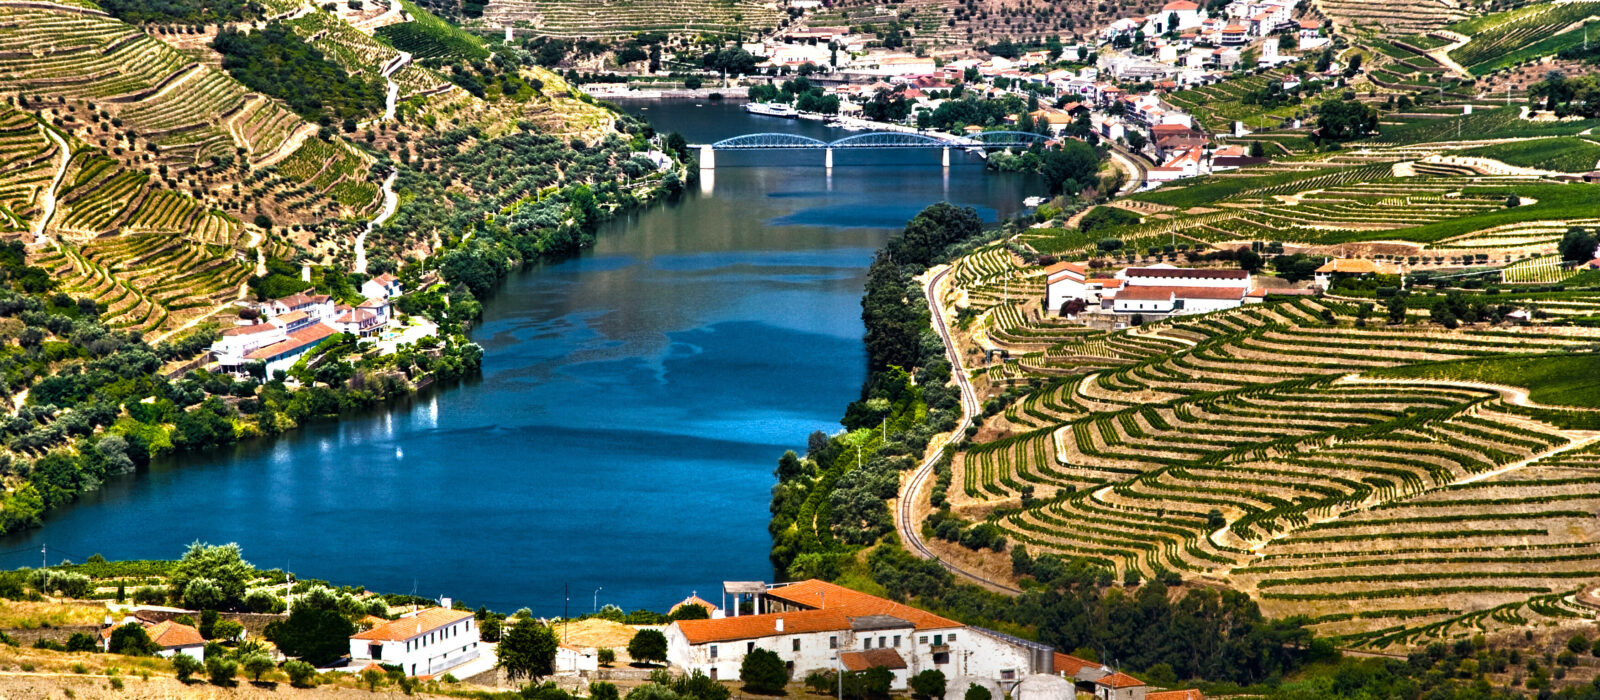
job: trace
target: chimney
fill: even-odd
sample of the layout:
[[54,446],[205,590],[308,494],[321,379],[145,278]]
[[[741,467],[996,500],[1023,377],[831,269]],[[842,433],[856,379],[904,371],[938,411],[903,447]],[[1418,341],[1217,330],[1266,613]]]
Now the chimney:
[[775,628],[776,632],[784,632],[784,619],[780,617],[776,619]]

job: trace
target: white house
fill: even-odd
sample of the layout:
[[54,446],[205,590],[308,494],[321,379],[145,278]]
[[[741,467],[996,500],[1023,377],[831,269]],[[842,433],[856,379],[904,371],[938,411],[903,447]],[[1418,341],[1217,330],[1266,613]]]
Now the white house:
[[1172,17],[1176,15],[1178,31],[1199,27],[1203,19],[1200,4],[1186,0],[1176,0],[1163,6],[1157,17],[1157,21],[1170,30]]
[[402,291],[399,281],[393,274],[383,273],[364,282],[361,288],[361,294],[370,299],[387,299],[400,296]]
[[250,325],[236,326],[223,330],[210,349],[214,359],[223,371],[240,371],[246,361],[245,356],[251,352],[287,339],[287,333],[281,326],[270,323],[258,323]]
[[431,675],[443,672],[479,656],[479,629],[471,612],[452,610],[447,597],[441,601],[444,606],[425,609],[350,636],[351,667],[362,667],[370,663],[399,665],[407,675]]
[[1248,290],[1244,288],[1184,287],[1129,285],[1121,289],[1110,300],[1112,313],[1121,314],[1174,315],[1196,314],[1235,308],[1243,305]]
[[939,669],[948,677],[965,676],[1013,681],[1031,673],[1050,672],[1052,650],[1045,646],[972,627],[912,607],[815,579],[791,584],[770,586],[756,596],[755,607],[761,614],[673,622],[666,629],[669,662],[687,671],[700,671],[715,679],[737,679],[744,656],[758,648],[774,652],[788,665],[794,678],[815,670],[888,665],[899,682],[924,670]]
[[102,649],[109,651],[111,636],[118,627],[131,623],[142,625],[151,641],[159,647],[155,655],[168,658],[181,653],[192,657],[199,661],[204,661],[204,652],[206,641],[195,628],[169,620],[151,625],[132,616],[125,618],[122,624],[105,626],[100,633]]
[[598,653],[597,649],[587,649],[561,643],[558,647],[553,669],[558,673],[575,673],[596,672],[599,668]]
[[1058,312],[1069,299],[1084,299],[1087,277],[1084,265],[1069,262],[1060,262],[1046,268],[1046,312]]
[[289,296],[267,302],[261,306],[261,311],[270,319],[297,311],[303,312],[315,320],[323,320],[333,316],[335,303],[329,295],[320,294],[310,295],[303,293],[297,293]]
[[289,369],[305,354],[330,337],[339,332],[327,324],[321,322],[287,333],[285,338],[275,343],[261,347],[248,353],[244,357],[245,363],[258,361],[265,363],[266,375],[270,379],[276,371]]

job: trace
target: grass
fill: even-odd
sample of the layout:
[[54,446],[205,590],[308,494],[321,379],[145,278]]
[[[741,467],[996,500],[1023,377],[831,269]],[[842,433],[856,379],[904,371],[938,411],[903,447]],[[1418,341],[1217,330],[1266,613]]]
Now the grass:
[[1340,235],[1329,235],[1322,242],[1336,243],[1375,239],[1431,242],[1500,225],[1539,220],[1563,220],[1600,215],[1600,185],[1581,183],[1565,184],[1519,184],[1512,186],[1479,186],[1462,188],[1463,194],[1506,196],[1513,194],[1538,200],[1533,204],[1495,210],[1406,229],[1383,231],[1350,231]]
[[1530,398],[1536,402],[1554,405],[1588,408],[1600,408],[1600,354],[1510,356],[1421,364],[1387,369],[1370,372],[1369,376],[1391,378],[1443,379],[1514,385],[1528,389]]
[[1560,137],[1532,141],[1491,145],[1462,151],[1462,155],[1492,158],[1516,166],[1575,173],[1593,171],[1600,160],[1600,143],[1577,137]]
[[94,625],[101,623],[107,613],[104,607],[98,606],[45,602],[7,601],[4,605],[0,605],[0,629],[37,629],[43,627],[52,627]]

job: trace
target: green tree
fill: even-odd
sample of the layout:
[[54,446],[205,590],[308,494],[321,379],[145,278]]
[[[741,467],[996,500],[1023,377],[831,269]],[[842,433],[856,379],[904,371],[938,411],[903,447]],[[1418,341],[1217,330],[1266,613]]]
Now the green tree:
[[196,541],[192,543],[172,572],[170,583],[174,590],[187,594],[190,581],[197,579],[208,579],[216,585],[220,592],[224,606],[238,605],[244,599],[247,583],[255,576],[255,569],[250,563],[242,559],[240,547],[235,543],[214,546]]
[[209,679],[211,683],[219,686],[232,685],[239,668],[238,662],[223,655],[208,655],[205,661],[205,668]]
[[310,664],[300,660],[292,659],[284,663],[283,669],[287,675],[292,686],[300,688],[312,687],[315,683],[316,669]]
[[743,659],[740,669],[740,679],[748,691],[761,694],[781,694],[789,679],[787,667],[774,651],[757,648],[748,653]]
[[275,644],[283,654],[300,659],[319,666],[330,662],[349,651],[349,637],[356,632],[354,625],[335,609],[320,609],[306,605],[302,606],[297,602],[297,606],[286,620],[270,623],[264,631],[264,636]]
[[925,700],[931,699],[942,700],[946,690],[946,679],[943,673],[936,669],[927,669],[909,678],[909,685],[914,697]]
[[976,684],[971,684],[964,693],[963,700],[992,700],[992,693],[986,687]]
[[1600,247],[1600,238],[1593,232],[1577,228],[1570,228],[1558,244],[1558,250],[1564,262],[1575,263],[1587,262],[1595,258],[1597,254],[1597,247]]
[[590,684],[589,689],[590,694],[589,700],[619,700],[620,694],[616,685],[608,682],[601,682],[597,681]]
[[386,675],[377,669],[367,668],[360,673],[361,682],[367,686],[370,692],[375,692],[377,687],[385,682]]
[[553,630],[537,621],[525,618],[504,632],[497,648],[498,666],[505,669],[510,679],[530,678],[536,680],[554,673],[554,664],[559,642]]
[[245,655],[239,662],[245,672],[252,680],[259,681],[261,676],[275,667],[275,664],[271,657],[264,653],[257,652]]
[[203,664],[197,659],[187,653],[176,653],[171,659],[171,663],[178,680],[187,683],[193,675],[203,670]]
[[1330,99],[1319,104],[1315,110],[1318,128],[1315,134],[1323,140],[1343,141],[1378,132],[1378,119],[1377,112],[1366,104],[1353,100]]
[[65,645],[66,650],[70,652],[91,652],[96,650],[97,646],[95,639],[86,633],[76,632],[71,635]]
[[1404,324],[1407,317],[1407,305],[1405,300],[1402,295],[1397,294],[1389,298],[1386,304],[1386,310],[1388,318],[1388,322],[1393,325]]
[[129,622],[113,630],[109,642],[108,651],[115,654],[134,655],[148,655],[154,653],[157,648],[142,625],[136,622]]
[[636,661],[651,662],[665,662],[667,658],[667,641],[665,637],[659,630],[644,629],[635,634],[629,643],[628,650],[629,656]]
[[616,653],[614,649],[607,647],[605,648],[599,648],[597,652],[597,657],[598,663],[608,667],[616,662]]

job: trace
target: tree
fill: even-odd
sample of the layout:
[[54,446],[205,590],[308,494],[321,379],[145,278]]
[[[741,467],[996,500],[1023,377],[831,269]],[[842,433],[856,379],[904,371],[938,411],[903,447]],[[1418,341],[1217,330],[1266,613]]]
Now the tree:
[[93,637],[85,633],[79,632],[71,634],[65,646],[67,652],[91,652],[96,650],[97,645]]
[[1258,253],[1249,249],[1240,249],[1237,254],[1236,259],[1241,269],[1249,272],[1254,273],[1260,270],[1264,262],[1262,256]]
[[239,662],[245,672],[253,681],[259,681],[261,676],[276,666],[272,658],[264,653],[256,652],[244,656]]
[[762,694],[781,694],[789,679],[787,667],[774,651],[757,648],[746,655],[741,664],[740,671],[740,679],[745,685],[745,689],[751,692]]
[[635,634],[630,641],[627,649],[630,657],[636,661],[653,662],[665,662],[667,658],[667,641],[664,635],[658,630],[644,629]]
[[288,676],[291,685],[300,688],[312,687],[315,683],[316,669],[310,664],[300,660],[289,660],[283,664],[283,669]]
[[498,666],[505,669],[511,679],[529,678],[535,680],[553,674],[556,654],[559,643],[554,632],[548,627],[530,618],[524,618],[504,633],[497,648]]
[[909,678],[909,685],[914,697],[923,700],[942,700],[946,690],[946,677],[942,672],[936,669],[927,669]]
[[335,609],[320,609],[307,605],[298,605],[286,620],[270,623],[264,631],[264,636],[275,644],[285,655],[299,658],[311,664],[319,666],[330,662],[349,651],[349,636],[355,633],[355,626]]
[[1084,142],[1076,140],[1068,140],[1059,148],[1046,151],[1041,155],[1040,173],[1051,193],[1075,195],[1097,183],[1101,155],[1095,148]]
[[193,675],[203,670],[203,664],[197,659],[187,653],[178,653],[173,655],[171,662],[178,680],[187,683]]
[[1405,323],[1407,314],[1407,306],[1404,299],[1401,295],[1397,294],[1391,297],[1386,303],[1386,308],[1389,324],[1396,325]]
[[[673,611],[668,617],[672,620],[701,620],[710,618],[709,612],[705,606],[698,604],[688,604],[680,607]],[[786,457],[795,457],[794,453],[791,451],[786,453]],[[783,469],[783,465],[780,459],[780,473]]]
[[207,611],[213,611],[225,604],[226,600],[222,591],[215,581],[207,578],[195,578],[188,581],[187,585],[182,590],[182,598],[185,604],[192,608]]
[[1316,109],[1318,129],[1315,134],[1323,140],[1342,141],[1359,137],[1378,132],[1378,117],[1376,111],[1366,104],[1352,100],[1329,99],[1319,104]]
[[232,685],[239,668],[238,662],[223,655],[212,655],[205,659],[205,668],[210,682],[216,685]]
[[963,700],[992,700],[992,693],[986,687],[976,684],[971,684],[964,693]]
[[616,653],[614,649],[606,647],[597,649],[597,659],[599,664],[609,667],[616,662]]
[[[214,546],[196,541],[189,548],[174,569],[170,582],[174,591],[180,591],[187,597],[189,582],[195,579],[208,579],[215,584],[221,596],[222,605],[211,607],[233,606],[242,602],[247,584],[255,575],[254,566],[242,559],[240,547],[235,543]],[[189,415],[201,411],[190,411],[183,415]]]
[[385,674],[377,669],[367,668],[360,673],[361,682],[367,686],[370,692],[374,692],[378,686],[384,683],[385,679]]
[[1583,263],[1594,259],[1600,251],[1600,238],[1594,232],[1572,227],[1564,235],[1558,245],[1558,250],[1564,262],[1573,263]]
[[157,648],[142,625],[136,622],[129,622],[113,630],[109,642],[108,649],[109,653],[139,656],[153,654]]

